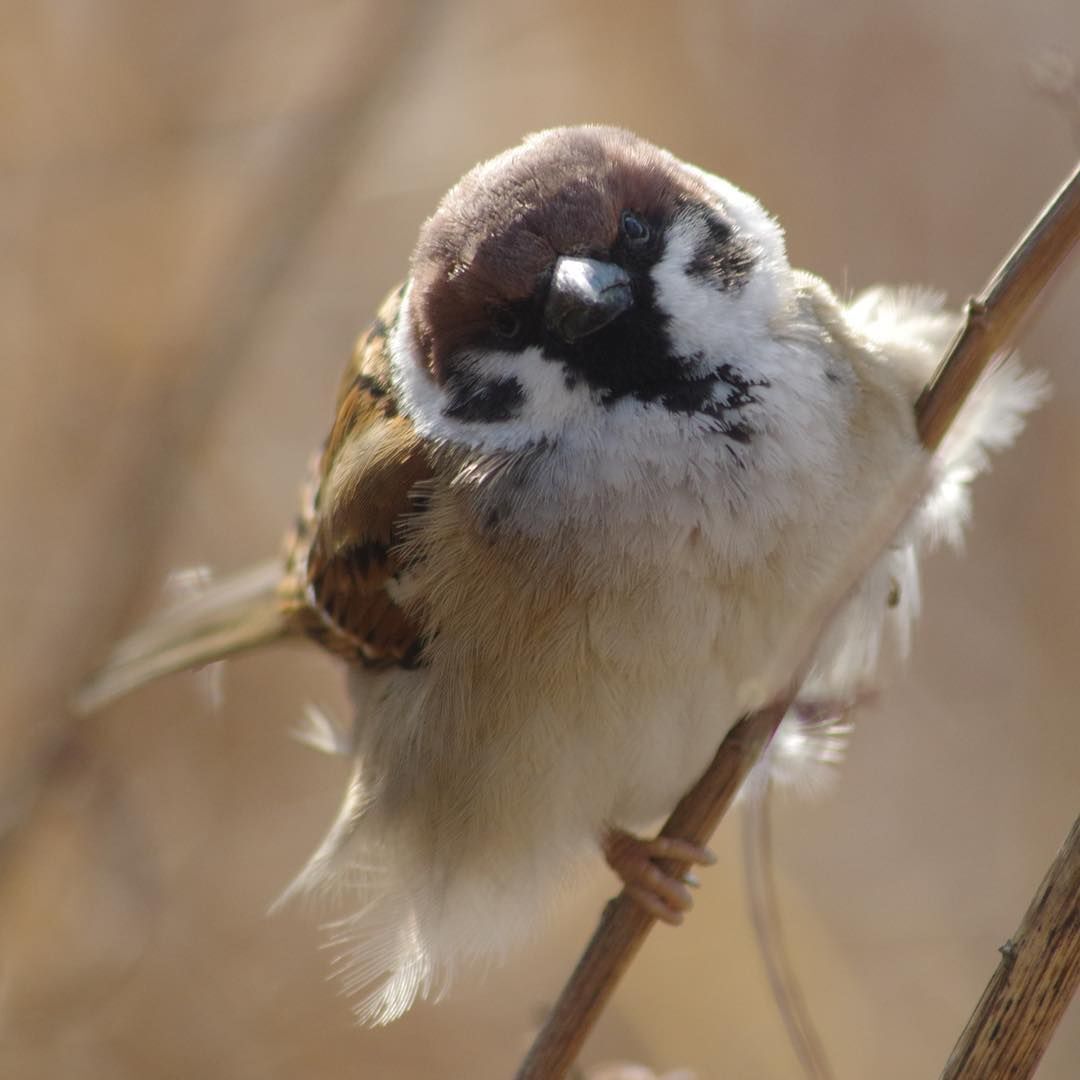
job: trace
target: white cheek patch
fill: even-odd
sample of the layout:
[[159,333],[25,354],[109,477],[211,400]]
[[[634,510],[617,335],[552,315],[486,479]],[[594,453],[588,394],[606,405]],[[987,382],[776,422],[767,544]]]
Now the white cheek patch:
[[[568,378],[563,362],[545,358],[538,347],[533,346],[517,352],[489,351],[464,357],[464,369],[482,379],[495,381],[501,378],[512,378],[522,389],[522,404],[516,416],[503,426],[517,429],[509,433],[497,432],[498,446],[534,444],[541,436],[556,436],[568,427],[589,423],[596,407],[591,392],[582,380]],[[475,425],[471,429],[472,438],[483,437],[483,431],[477,432]]]
[[726,216],[744,236],[753,237],[761,252],[761,263],[769,270],[788,269],[783,229],[755,198],[726,180],[686,163],[682,163],[681,168],[697,177],[715,195],[717,202],[724,210]]
[[[420,436],[440,442],[445,441],[486,451],[523,449],[560,436],[568,428],[588,425],[595,406],[587,386],[567,380],[562,363],[547,361],[535,346],[518,352],[486,351],[461,356],[454,385],[440,386],[429,373],[412,332],[407,291],[390,342],[392,375],[404,412],[410,416]],[[486,421],[479,410],[470,418],[468,408],[461,408],[462,385],[475,387],[477,394],[490,387],[497,396],[500,386],[505,392],[505,414],[493,415]]]
[[[826,478],[836,469],[838,432],[825,421],[843,411],[836,389],[828,384],[823,358],[804,346],[774,337],[774,321],[787,307],[794,280],[784,250],[782,231],[755,200],[726,182],[695,170],[714,193],[725,217],[743,237],[752,241],[755,259],[744,281],[727,290],[687,270],[705,246],[714,242],[707,224],[691,210],[683,213],[667,231],[663,255],[652,272],[657,307],[668,317],[667,330],[673,349],[698,368],[715,371],[725,364],[750,384],[753,403],[738,414],[754,428],[754,496],[759,505],[766,503],[767,476],[780,480],[797,468]],[[724,405],[723,390],[718,386],[715,400]]]
[[684,215],[673,223],[666,232],[663,255],[652,271],[657,306],[669,317],[668,332],[672,347],[676,353],[688,359],[700,354],[711,357],[722,355],[717,347],[724,344],[724,324],[734,321],[733,297],[723,295],[712,285],[688,273],[687,269],[708,237],[704,224],[691,215]]
[[726,290],[718,288],[716,283],[688,270],[703,250],[715,243],[704,221],[692,212],[680,216],[667,231],[663,255],[652,271],[657,305],[669,319],[667,330],[674,351],[688,358],[707,357],[709,367],[714,369],[720,363],[738,364],[757,350],[781,301],[782,289],[791,275],[784,262],[781,273],[772,265],[764,249],[753,236],[754,263],[738,286]]

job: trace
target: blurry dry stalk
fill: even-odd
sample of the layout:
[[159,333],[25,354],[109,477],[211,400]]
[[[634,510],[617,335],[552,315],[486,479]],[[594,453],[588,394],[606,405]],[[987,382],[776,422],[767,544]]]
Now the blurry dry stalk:
[[[929,451],[937,448],[961,406],[994,355],[1007,341],[1080,236],[1080,172],[1078,168],[1026,233],[980,295],[968,302],[965,323],[916,405],[918,434]],[[924,490],[919,477],[908,477],[889,504],[880,508],[845,567],[846,579],[822,602],[789,670],[796,672],[784,690],[769,705],[740,719],[729,731],[709,768],[678,804],[660,834],[706,844],[751,768],[758,760],[794,700],[817,643],[833,613],[871,565]],[[560,1080],[566,1075],[613,990],[639,949],[655,921],[624,891],[606,907],[596,931],[517,1073],[516,1080]],[[1045,1020],[1044,1046],[1062,1010],[1051,993],[1025,1016],[1025,1024]],[[1046,951],[1033,962],[1042,961],[1042,972],[1032,972],[1035,981],[1061,971],[1049,962],[1054,955]],[[661,861],[664,871],[680,876],[688,868],[679,862]],[[1080,937],[1074,887],[1072,934]],[[1073,986],[1080,955],[1071,951]],[[1009,1032],[997,1031],[995,1039],[1006,1040]],[[1032,1073],[1018,1071],[1009,1074],[1021,1078]],[[1010,1027],[1016,1011],[1002,1023]],[[1028,1063],[1033,1071],[1037,1056]]]
[[[341,90],[333,105],[307,114],[276,141],[278,161],[263,171],[275,177],[272,187],[249,200],[232,254],[219,260],[226,270],[216,288],[207,289],[208,306],[176,353],[131,383],[138,395],[130,411],[137,423],[117,425],[102,434],[98,477],[89,476],[96,516],[110,525],[82,533],[79,566],[93,568],[96,582],[127,581],[102,614],[104,587],[68,589],[71,605],[65,626],[115,624],[145,575],[130,572],[131,565],[148,567],[140,554],[153,549],[172,520],[177,482],[226,395],[231,380],[251,352],[254,338],[283,279],[307,245],[360,152],[348,152],[382,112],[389,87],[409,65],[415,47],[425,40],[432,8],[415,0],[409,5],[386,6],[379,14],[380,39],[363,36],[363,52],[352,39],[342,51]],[[28,826],[44,791],[65,786],[61,775],[88,729],[65,709],[62,696],[88,666],[85,652],[66,643],[49,654],[54,668],[42,691],[24,672],[20,689],[28,696],[24,705],[6,704],[12,713],[55,718],[35,743],[29,765],[0,794],[0,842]],[[191,129],[179,115],[157,138],[146,157],[109,148],[104,161],[134,171],[158,168],[184,176],[195,167],[200,136],[205,142],[221,128]],[[71,174],[78,176],[96,163],[79,159]],[[13,847],[0,847],[1,874]],[[165,109],[164,96],[153,105]]]
[[1036,89],[1047,98],[1061,113],[1069,125],[1075,147],[1080,149],[1080,80],[1075,59],[1067,53],[1057,49],[1048,49],[1030,60],[1028,66],[1029,75]]
[[1000,949],[1001,960],[946,1065],[941,1080],[976,1080],[987,1077],[1031,1077],[1080,982],[1080,822],[1078,818],[1038,889],[1015,935]]

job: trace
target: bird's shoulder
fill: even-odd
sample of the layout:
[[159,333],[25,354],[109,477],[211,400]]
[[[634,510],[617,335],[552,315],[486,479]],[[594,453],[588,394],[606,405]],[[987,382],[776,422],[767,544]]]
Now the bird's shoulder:
[[308,633],[335,654],[376,667],[412,666],[420,661],[423,628],[394,600],[394,584],[407,569],[400,547],[406,527],[432,471],[423,441],[399,408],[391,376],[390,337],[400,313],[404,287],[392,292],[356,345],[341,381],[333,425],[313,469],[302,512],[289,545],[289,569],[302,594],[300,617]]

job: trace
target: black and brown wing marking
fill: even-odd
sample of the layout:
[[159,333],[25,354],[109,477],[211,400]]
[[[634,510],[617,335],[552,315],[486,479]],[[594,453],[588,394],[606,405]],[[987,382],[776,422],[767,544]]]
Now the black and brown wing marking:
[[315,477],[290,547],[289,568],[295,605],[292,615],[309,635],[336,654],[374,666],[413,666],[418,662],[422,643],[420,629],[392,599],[389,589],[405,568],[398,550],[407,517],[416,511],[416,487],[431,476],[429,461],[410,421],[398,412],[390,375],[389,336],[397,316],[403,291],[399,289],[387,299],[371,327],[359,340],[341,386],[334,425],[315,470]]

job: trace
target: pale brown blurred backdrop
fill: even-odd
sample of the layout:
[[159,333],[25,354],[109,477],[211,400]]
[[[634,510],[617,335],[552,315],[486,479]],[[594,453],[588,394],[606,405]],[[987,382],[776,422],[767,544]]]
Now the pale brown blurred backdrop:
[[[791,258],[849,291],[878,281],[935,283],[957,303],[977,288],[1077,158],[1080,9],[1073,0],[801,4],[793,2],[377,3],[372,0],[5,0],[0,6],[0,802],[0,1075],[11,1078],[506,1077],[572,963],[613,883],[602,870],[538,943],[499,970],[462,976],[451,999],[377,1033],[356,1029],[319,948],[318,912],[264,913],[321,835],[339,798],[345,768],[288,738],[307,700],[342,711],[341,671],[313,650],[287,649],[230,664],[224,709],[208,711],[191,677],[172,678],[90,721],[73,721],[64,700],[110,642],[158,604],[168,570],[201,562],[226,571],[276,550],[310,452],[324,435],[343,358],[383,293],[401,277],[418,224],[461,171],[540,126],[593,119],[623,124],[755,192],[787,227]],[[1051,372],[1056,396],[976,492],[976,525],[962,559],[940,552],[930,563],[913,659],[863,717],[849,760],[829,798],[777,809],[778,870],[791,948],[840,1080],[935,1077],[1080,803],[1080,469],[1080,267],[1074,261],[1023,336],[1024,356]],[[731,821],[715,840],[721,856],[685,929],[656,931],[588,1048],[587,1063],[618,1057],[736,1080],[796,1076],[749,933]],[[1039,1074],[1049,1080],[1080,1077],[1080,1013],[1073,1007]]]

